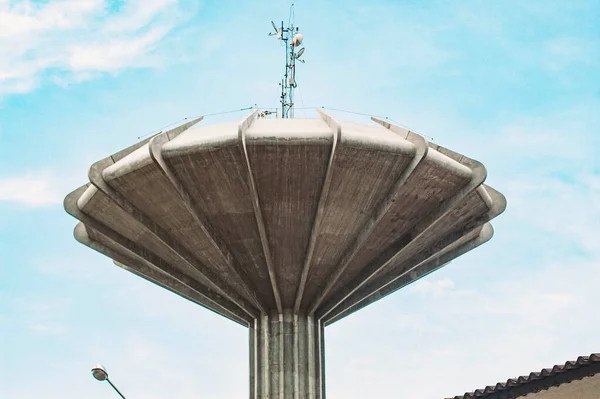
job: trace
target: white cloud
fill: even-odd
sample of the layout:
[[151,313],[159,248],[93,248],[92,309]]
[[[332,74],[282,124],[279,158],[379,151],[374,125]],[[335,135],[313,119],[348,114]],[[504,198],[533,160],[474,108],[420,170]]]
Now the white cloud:
[[39,334],[46,335],[51,335],[64,334],[69,330],[65,324],[49,321],[46,322],[33,323],[29,326],[32,331]]
[[103,9],[105,3],[101,0],[60,0],[41,5],[33,5],[28,1],[18,1],[12,4],[5,2],[0,2],[0,23],[3,27],[0,31],[0,38],[7,38],[23,36],[38,32],[57,30],[65,30],[82,26],[89,16]]
[[70,55],[68,61],[69,69],[76,72],[89,71],[96,71],[115,72],[127,66],[131,67],[152,66],[152,58],[148,57],[150,51],[155,48],[156,43],[168,32],[168,28],[164,27],[152,29],[130,40],[126,41],[115,39],[108,41],[73,46],[69,50]]
[[106,23],[105,30],[109,32],[135,31],[141,26],[148,26],[165,8],[177,4],[178,0],[131,0],[124,3],[122,12]]
[[519,179],[507,184],[506,188],[513,200],[515,215],[517,219],[529,221],[529,225],[541,229],[543,233],[552,235],[563,240],[563,242],[570,243],[573,250],[585,251],[592,256],[597,256],[600,260],[600,244],[597,238],[597,227],[600,222],[600,187],[598,187],[598,175],[584,173],[577,175],[569,175],[567,181],[560,177],[544,176],[534,181],[527,181]]
[[0,179],[0,201],[12,202],[31,207],[40,207],[61,204],[63,195],[60,190],[61,185],[59,185],[57,179],[50,176],[42,176],[29,175],[22,177],[17,177]]
[[587,157],[590,165],[593,161],[595,151],[593,145],[598,142],[596,130],[600,125],[599,110],[600,112],[600,104],[588,103],[581,105],[575,105],[570,108],[542,116],[534,115],[518,119],[505,124],[498,129],[498,133],[495,137],[495,145],[511,149],[528,162],[531,158],[576,161],[584,161]]
[[63,334],[69,331],[66,321],[66,317],[69,312],[70,304],[68,300],[37,296],[26,296],[28,297],[15,298],[11,301],[20,316],[16,322],[24,323],[27,329],[31,332],[38,335],[56,335]]
[[87,79],[102,73],[115,73],[127,68],[149,67],[160,63],[157,46],[181,16],[179,4],[176,0],[130,1],[120,9],[111,10],[109,2],[101,0],[59,0],[32,4],[27,0],[12,2],[0,1],[0,94],[26,93],[41,85],[46,77],[55,82],[66,84]]
[[455,285],[453,281],[446,278],[447,279],[435,280],[435,281],[424,279],[426,280],[421,280],[412,285],[407,288],[409,292],[416,293],[422,295],[429,295],[438,296],[443,294],[454,289]]

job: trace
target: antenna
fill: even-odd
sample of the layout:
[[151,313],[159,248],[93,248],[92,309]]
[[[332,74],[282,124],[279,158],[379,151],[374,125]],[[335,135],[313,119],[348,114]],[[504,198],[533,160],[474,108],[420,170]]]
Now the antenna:
[[286,49],[285,64],[285,70],[283,78],[280,84],[281,88],[281,95],[280,99],[282,115],[282,118],[294,118],[294,101],[293,99],[294,89],[298,86],[296,80],[296,60],[302,63],[306,62],[299,58],[304,54],[305,48],[299,48],[303,41],[303,34],[298,32],[298,27],[294,27],[293,14],[294,3],[290,8],[290,16],[288,26],[284,27],[283,20],[279,29],[272,20],[271,23],[275,32],[269,33],[269,36],[275,36],[284,43]]

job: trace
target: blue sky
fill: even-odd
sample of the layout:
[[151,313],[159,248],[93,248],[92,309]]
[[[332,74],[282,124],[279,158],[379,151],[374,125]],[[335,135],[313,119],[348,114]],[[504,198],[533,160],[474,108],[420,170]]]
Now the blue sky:
[[[488,183],[507,195],[508,209],[494,223],[496,233],[492,241],[415,284],[326,329],[328,397],[350,399],[370,397],[439,398],[458,394],[599,350],[597,304],[600,300],[600,156],[600,4],[596,1],[382,1],[297,1],[294,18],[305,34],[306,63],[299,66],[297,102],[300,107],[324,106],[387,116],[433,138],[435,142],[482,161],[488,169]],[[87,180],[87,168],[94,161],[136,142],[138,137],[182,118],[251,106],[276,107],[283,49],[268,35],[270,20],[288,19],[289,2],[282,1],[56,0],[40,1],[0,0],[0,398],[114,398],[109,386],[95,382],[88,371],[95,362],[104,363],[118,387],[130,398],[230,398],[247,396],[247,334],[244,329],[113,266],[110,260],[76,243],[71,234],[76,222],[61,209],[63,195]],[[206,118],[208,124],[242,118],[242,112]],[[331,111],[338,119],[367,120],[355,115]]]

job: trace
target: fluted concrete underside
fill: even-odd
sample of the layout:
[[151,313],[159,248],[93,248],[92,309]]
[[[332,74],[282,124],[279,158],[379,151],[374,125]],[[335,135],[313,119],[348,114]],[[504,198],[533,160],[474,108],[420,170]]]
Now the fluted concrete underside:
[[488,222],[505,209],[505,197],[484,183],[486,171],[481,163],[429,142],[408,130],[374,119],[379,125],[370,126],[337,121],[319,110],[322,119],[255,119],[256,111],[239,123],[193,127],[201,118],[156,136],[95,163],[89,171],[90,183],[77,189],[65,199],[65,209],[82,222],[75,228],[76,239],[113,259],[117,265],[251,329],[251,392],[254,397],[323,398],[322,362],[323,328],[433,271],[491,238],[493,230]]

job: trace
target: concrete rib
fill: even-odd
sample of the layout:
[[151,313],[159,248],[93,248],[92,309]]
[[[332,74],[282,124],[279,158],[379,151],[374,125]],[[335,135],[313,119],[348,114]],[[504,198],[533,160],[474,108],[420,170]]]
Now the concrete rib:
[[245,161],[247,168],[247,179],[251,192],[252,202],[261,243],[269,276],[276,305],[279,313],[283,312],[281,296],[279,291],[276,273],[273,264],[268,241],[266,233],[264,220],[260,206],[256,187],[253,176],[252,169],[249,160],[246,146],[245,133],[257,114],[258,110],[254,110],[251,114],[246,117],[238,126],[238,139],[241,144],[240,149],[242,152],[242,157]]
[[[163,271],[211,302],[216,304],[220,307],[228,309],[232,313],[237,314],[239,306],[227,300],[217,293],[204,286],[180,272],[163,260],[116,232],[108,228],[102,223],[90,217],[81,211],[77,205],[77,200],[88,186],[83,186],[68,195],[65,199],[64,205],[67,212],[78,219],[86,225],[108,238],[121,247],[141,258],[158,269]],[[243,317],[238,314],[238,317]]]
[[[418,239],[411,250],[405,251],[392,262],[366,285],[379,286],[386,283],[390,279],[396,278],[398,274],[406,272],[406,265],[410,267],[419,263],[418,257],[433,248],[444,248],[438,244],[452,234],[455,240],[461,240],[464,238],[463,234],[467,234],[471,228],[488,221],[492,212],[495,208],[491,200],[487,201],[485,198],[489,196],[483,187],[481,185],[468,196],[450,213],[443,218],[434,232]],[[408,243],[410,237],[404,237],[400,242]]]
[[259,199],[274,267],[277,272],[278,285],[284,309],[293,308],[301,278],[303,266],[321,195],[334,138],[331,129],[322,118],[297,120],[287,119],[275,124],[269,119],[256,119],[248,129],[245,136],[247,150]]
[[401,277],[413,270],[416,266],[432,257],[436,257],[443,253],[445,248],[462,239],[475,229],[477,229],[504,211],[506,206],[506,201],[503,195],[489,187],[491,202],[486,213],[478,217],[458,230],[450,233],[432,245],[428,245],[425,250],[419,251],[417,255],[404,260],[402,264],[410,265],[394,278],[388,276],[391,272],[382,277],[384,282],[369,279],[362,284],[355,284],[361,286],[344,294],[345,298],[334,306],[331,302],[325,305],[333,308],[328,312],[323,314],[319,314],[320,317],[325,317],[335,309],[341,312],[345,310],[342,304],[346,301],[346,307],[350,307],[376,292],[391,281]]
[[[182,246],[163,229],[150,218],[138,209],[124,197],[114,189],[108,185],[103,175],[102,171],[114,163],[113,157],[108,157],[92,165],[89,172],[89,176],[90,182],[105,194],[118,206],[140,223],[145,226],[152,235],[168,247],[172,249],[181,259],[185,263],[196,269],[200,273],[216,287],[221,293],[239,306],[248,314],[254,318],[257,314],[256,308],[234,290],[227,288],[230,286],[223,279],[211,270],[203,265],[201,261]],[[160,135],[174,137],[185,130],[180,127],[175,129],[160,134]]]
[[[123,249],[135,255],[146,263],[159,270],[165,275],[171,278],[206,299],[211,305],[205,304],[219,314],[221,309],[225,309],[230,313],[232,313],[248,322],[250,320],[241,309],[237,310],[237,305],[215,292],[201,284],[196,280],[184,274],[168,263],[155,256],[149,255],[138,247],[131,245],[131,241],[123,240],[121,236],[110,234],[110,230],[106,230],[100,225],[95,225],[92,229],[116,244],[122,250],[117,252],[123,252]],[[104,254],[112,257],[109,252]]]
[[322,187],[316,213],[310,235],[305,258],[302,268],[301,277],[297,291],[294,306],[294,312],[297,314],[300,308],[313,257],[321,222],[323,218],[324,210],[331,183],[331,170],[335,160],[337,144],[339,142],[341,134],[341,125],[331,117],[321,110],[317,109],[318,113],[333,131],[333,139],[330,157],[328,163],[324,181]]
[[181,245],[151,219],[133,205],[124,197],[111,187],[106,184],[102,175],[90,175],[90,182],[106,195],[117,206],[147,229],[153,237],[172,250],[175,255],[185,264],[193,268],[215,287],[215,289],[238,305],[249,315],[253,317],[258,313],[252,304],[251,304],[235,291],[227,289],[228,285],[223,279],[210,269],[204,266],[202,262]]
[[[74,236],[77,241],[100,253],[113,259],[115,265],[148,281],[153,283],[201,306],[242,326],[248,326],[249,320],[239,316],[225,308],[208,300],[199,294],[173,278],[165,274],[159,270],[154,269],[142,262],[122,254],[95,240],[90,237],[84,224],[79,222],[74,231]],[[127,266],[131,265],[136,267]]]
[[275,300],[272,294],[272,288],[263,252],[247,180],[247,168],[240,145],[238,134],[238,123],[234,122],[215,126],[206,126],[182,135],[163,145],[161,152],[165,161],[180,182],[192,197],[195,204],[219,235],[225,240],[232,255],[248,273],[259,292],[266,301],[268,309],[276,308]]
[[[324,317],[342,302],[357,290],[368,282],[405,251],[409,250],[420,237],[432,231],[441,220],[468,195],[479,186],[482,184],[486,177],[486,172],[485,168],[481,163],[448,150],[445,154],[468,167],[473,171],[470,182],[466,186],[462,188],[452,197],[445,201],[425,220],[415,226],[408,235],[411,239],[407,244],[401,242],[399,247],[395,253],[390,257],[381,261],[373,262],[362,270],[349,284],[350,288],[341,293],[333,295],[318,311],[319,317]],[[406,130],[387,123],[383,126],[393,131],[402,132]],[[311,312],[317,312],[317,306],[311,306]],[[447,150],[440,146],[435,146],[436,150],[442,149],[442,151]]]
[[408,166],[415,153],[415,148],[411,143],[384,129],[374,126],[363,127],[352,123],[341,123],[341,138],[336,148],[336,158],[332,168],[332,180],[312,261],[313,262],[305,290],[303,307],[308,309],[317,297],[322,294],[328,280],[338,271],[337,266],[376,209],[376,207],[390,190],[394,183]]
[[342,304],[323,321],[326,326],[330,325],[371,304],[418,280],[443,267],[456,258],[485,243],[491,239],[493,235],[493,229],[491,223],[485,223],[477,236],[464,243],[452,248],[438,257],[435,257],[419,265],[409,272],[398,277],[371,294],[364,297],[357,302],[352,303],[352,298]]
[[396,131],[400,136],[413,144],[416,149],[415,154],[409,165],[402,173],[390,190],[385,199],[380,204],[372,217],[368,219],[358,235],[349,246],[350,250],[345,252],[335,269],[334,274],[329,277],[324,288],[311,305],[309,313],[314,313],[336,284],[350,263],[359,252],[377,225],[387,213],[392,205],[397,194],[402,188],[410,176],[427,154],[428,148],[426,140],[422,137],[412,132],[406,130],[402,132]]
[[[481,230],[486,228],[485,225],[487,219],[486,214],[497,213],[492,210],[479,217],[474,221],[466,226],[464,230],[455,231],[448,234],[441,240],[438,240],[434,247],[441,248],[437,252],[434,250],[426,251],[401,262],[396,267],[389,270],[381,276],[364,287],[353,297],[348,298],[348,303],[352,303],[360,300],[364,297],[368,297],[370,293],[375,292],[392,283],[396,280],[400,279],[412,273],[424,264],[443,256],[453,249],[462,245],[477,236]],[[462,236],[460,235],[463,231],[467,231]],[[345,307],[341,305],[337,309]],[[471,231],[466,230],[472,227]]]
[[232,255],[221,238],[210,224],[204,215],[197,207],[191,196],[174,174],[164,160],[161,151],[163,145],[172,139],[167,136],[157,136],[151,140],[149,144],[151,157],[158,165],[160,169],[171,183],[178,194],[182,203],[191,215],[199,229],[211,240],[211,244],[216,247],[223,258],[224,262],[229,268],[230,271],[244,288],[246,292],[261,312],[266,312],[264,301],[260,300],[256,287],[253,287],[252,281],[247,274],[247,271],[242,268],[237,260]]

